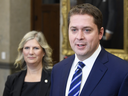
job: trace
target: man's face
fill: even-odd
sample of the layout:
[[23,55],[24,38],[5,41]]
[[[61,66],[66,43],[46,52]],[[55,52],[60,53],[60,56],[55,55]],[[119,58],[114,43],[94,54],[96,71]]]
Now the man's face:
[[69,38],[70,44],[72,48],[76,54],[78,58],[82,61],[86,59],[92,55],[98,47],[99,45],[99,43],[103,35],[103,26],[100,30],[100,34],[98,31],[97,25],[94,22],[94,20],[92,16],[85,14],[83,15],[74,15],[70,17],[69,32]]

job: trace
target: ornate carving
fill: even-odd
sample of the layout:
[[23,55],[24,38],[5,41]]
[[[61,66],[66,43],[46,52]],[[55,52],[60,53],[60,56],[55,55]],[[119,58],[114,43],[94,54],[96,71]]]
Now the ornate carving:
[[68,50],[68,44],[67,46],[68,42],[68,34],[67,30],[68,32],[67,23],[67,17],[68,11],[67,13],[68,9],[67,4],[67,0],[62,0],[62,11],[61,9],[62,13],[63,22],[62,29],[63,38],[62,49],[63,49],[62,54],[66,55]]

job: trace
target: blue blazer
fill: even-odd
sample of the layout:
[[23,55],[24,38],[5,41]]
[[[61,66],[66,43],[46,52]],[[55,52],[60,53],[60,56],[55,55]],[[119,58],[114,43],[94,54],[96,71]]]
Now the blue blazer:
[[[117,57],[109,53],[103,48],[102,49],[95,62],[84,86],[81,92],[80,96],[128,96],[128,62]],[[55,65],[52,70],[51,85],[51,91],[50,96],[65,96],[66,86],[67,82],[71,67],[75,57],[75,55],[73,55]]]

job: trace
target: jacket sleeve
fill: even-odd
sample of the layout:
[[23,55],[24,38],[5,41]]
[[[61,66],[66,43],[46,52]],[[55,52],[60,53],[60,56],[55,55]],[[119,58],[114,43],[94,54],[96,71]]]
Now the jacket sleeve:
[[128,96],[128,72],[124,79],[120,88],[118,96]]
[[11,90],[13,86],[14,77],[13,79],[12,76],[8,76],[7,79],[7,81],[5,83],[5,87],[3,92],[3,96],[11,96]]

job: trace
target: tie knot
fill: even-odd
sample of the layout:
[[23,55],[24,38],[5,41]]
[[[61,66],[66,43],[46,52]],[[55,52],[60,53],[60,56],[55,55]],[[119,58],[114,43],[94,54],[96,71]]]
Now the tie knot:
[[79,64],[78,63],[78,68],[82,69],[85,65],[83,62],[78,62]]

